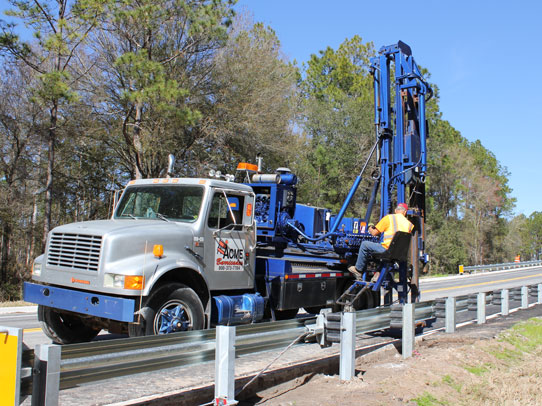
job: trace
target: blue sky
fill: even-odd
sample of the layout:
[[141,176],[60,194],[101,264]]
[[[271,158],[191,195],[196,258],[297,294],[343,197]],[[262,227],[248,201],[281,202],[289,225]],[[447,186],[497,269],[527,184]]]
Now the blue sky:
[[418,2],[343,0],[239,0],[236,7],[239,11],[244,8],[253,13],[254,20],[264,22],[275,30],[287,57],[300,63],[308,61],[310,55],[329,46],[335,49],[346,39],[358,34],[365,41],[372,41],[377,49],[401,40],[410,45],[417,63],[431,71],[431,82],[437,84],[440,90],[440,106],[444,117],[471,142],[479,138],[483,145],[495,154],[500,163],[510,171],[510,185],[517,200],[516,213],[530,214],[534,211],[542,211],[542,183],[539,166],[542,161],[542,1],[463,0],[449,1],[427,0]]

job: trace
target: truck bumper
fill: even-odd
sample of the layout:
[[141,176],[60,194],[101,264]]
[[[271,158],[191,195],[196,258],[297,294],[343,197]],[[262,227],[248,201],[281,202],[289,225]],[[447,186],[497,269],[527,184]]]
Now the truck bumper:
[[87,315],[100,317],[113,320],[125,322],[132,322],[134,319],[135,303],[135,299],[122,298],[107,296],[94,293],[61,288],[25,282],[24,287],[23,299],[28,302],[34,303],[50,307]]

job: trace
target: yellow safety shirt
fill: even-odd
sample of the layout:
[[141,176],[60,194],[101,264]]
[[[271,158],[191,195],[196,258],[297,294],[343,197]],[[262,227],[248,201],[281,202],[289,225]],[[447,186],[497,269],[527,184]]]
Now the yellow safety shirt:
[[389,214],[382,218],[375,227],[379,232],[383,234],[382,246],[388,249],[392,239],[394,235],[397,231],[411,232],[414,226],[404,215],[400,214]]

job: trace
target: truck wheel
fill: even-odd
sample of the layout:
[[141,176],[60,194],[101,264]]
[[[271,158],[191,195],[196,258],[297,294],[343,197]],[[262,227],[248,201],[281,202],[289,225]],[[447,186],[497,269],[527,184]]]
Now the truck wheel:
[[167,297],[165,301],[157,310],[154,318],[153,327],[153,334],[165,334],[180,331],[199,330],[203,328],[204,320],[204,311],[202,303],[196,293],[190,288],[184,287],[175,290]]
[[357,300],[353,303],[354,310],[363,310],[377,307],[380,303],[380,296],[379,292],[376,292],[366,287],[362,289],[361,294]]
[[83,318],[74,314],[61,312],[46,306],[38,305],[38,318],[42,329],[47,336],[54,342],[60,344],[70,344],[90,341],[97,336],[101,329],[85,325]]
[[135,336],[165,334],[179,331],[198,330],[203,329],[204,325],[204,310],[201,301],[197,295],[192,289],[180,284],[176,284],[172,286],[164,286],[154,293],[149,299],[146,306],[140,310],[143,320],[140,324],[129,324],[129,336]]

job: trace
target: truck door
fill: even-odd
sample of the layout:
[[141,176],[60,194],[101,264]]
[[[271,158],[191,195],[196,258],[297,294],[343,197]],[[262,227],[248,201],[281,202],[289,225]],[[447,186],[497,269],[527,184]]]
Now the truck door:
[[253,193],[213,188],[212,195],[205,226],[205,250],[204,254],[205,270],[211,290],[245,289],[254,287],[254,277],[255,255],[256,233],[253,219],[254,197]]

